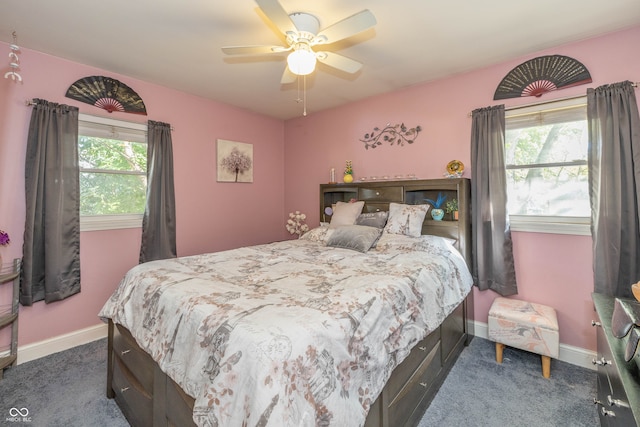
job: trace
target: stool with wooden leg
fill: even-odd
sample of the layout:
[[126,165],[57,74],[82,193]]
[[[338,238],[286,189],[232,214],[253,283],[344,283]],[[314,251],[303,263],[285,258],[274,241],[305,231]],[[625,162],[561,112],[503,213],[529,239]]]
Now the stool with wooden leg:
[[496,363],[502,363],[504,348],[507,346],[540,354],[542,367],[542,375],[546,378],[550,377],[551,358],[557,358],[559,353],[559,331],[556,313],[554,309],[540,304],[531,303],[524,301],[499,297],[495,299],[489,312],[488,331],[489,339],[496,342]]

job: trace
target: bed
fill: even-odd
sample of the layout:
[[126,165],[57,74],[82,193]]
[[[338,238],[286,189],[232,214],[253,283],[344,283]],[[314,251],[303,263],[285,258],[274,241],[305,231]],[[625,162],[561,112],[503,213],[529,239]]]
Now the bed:
[[315,228],[300,239],[142,264],[131,269],[99,314],[109,323],[107,396],[115,399],[131,425],[272,426],[298,425],[375,426],[415,425],[471,335],[467,319],[472,307],[469,269],[468,180],[449,179],[320,186],[321,219],[337,224],[338,213],[355,207],[347,202],[356,198],[361,205],[357,219],[376,217],[376,213],[424,209],[424,200],[441,193],[458,199],[460,220],[435,221],[427,217],[410,236],[386,226],[374,238],[363,234],[375,234],[373,225],[328,226]]

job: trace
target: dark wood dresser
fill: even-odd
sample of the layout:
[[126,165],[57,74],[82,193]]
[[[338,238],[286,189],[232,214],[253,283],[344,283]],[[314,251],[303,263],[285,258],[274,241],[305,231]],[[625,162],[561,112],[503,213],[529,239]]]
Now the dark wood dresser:
[[592,324],[597,328],[597,358],[593,362],[597,367],[597,397],[594,402],[598,407],[601,426],[616,426],[627,427],[640,425],[640,370],[635,360],[639,355],[627,363],[624,359],[624,354],[627,343],[628,337],[618,339],[613,335],[611,327],[615,298],[593,292],[592,296],[599,319]]

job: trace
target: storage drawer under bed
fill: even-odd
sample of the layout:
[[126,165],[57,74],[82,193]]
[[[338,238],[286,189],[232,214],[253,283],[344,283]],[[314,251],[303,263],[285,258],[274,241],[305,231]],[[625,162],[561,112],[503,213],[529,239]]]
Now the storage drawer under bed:
[[149,355],[140,348],[128,331],[117,324],[114,331],[113,346],[114,358],[120,361],[134,377],[147,394],[152,394],[153,390],[154,366],[154,362]]

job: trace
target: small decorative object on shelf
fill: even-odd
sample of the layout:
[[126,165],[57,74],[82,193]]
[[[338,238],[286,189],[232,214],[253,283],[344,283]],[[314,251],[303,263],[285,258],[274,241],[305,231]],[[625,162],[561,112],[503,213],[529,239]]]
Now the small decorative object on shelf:
[[329,184],[334,184],[336,183],[335,172],[335,168],[331,168],[330,171],[330,177]]
[[364,139],[360,139],[365,145],[365,149],[372,148],[382,145],[382,141],[388,142],[392,145],[404,146],[405,143],[412,144],[422,130],[420,125],[413,128],[407,128],[404,123],[392,125],[388,124],[382,129],[375,127],[373,131],[364,135]]
[[306,214],[296,211],[289,214],[289,218],[287,221],[286,228],[291,234],[295,234],[299,237],[310,229],[305,222],[306,218]]
[[452,214],[452,216],[453,220],[457,220],[459,219],[458,212],[458,202],[457,198],[456,198],[448,200],[445,204],[445,208],[444,209],[446,213]]
[[436,200],[431,199],[427,198],[423,200],[428,202],[432,205],[433,209],[431,209],[431,215],[434,220],[439,221],[443,219],[444,215],[444,210],[441,208],[446,199],[446,195],[441,192],[439,192]]
[[353,161],[350,160],[346,161],[346,165],[344,173],[343,180],[345,183],[349,183],[353,182],[353,173],[352,162]]
[[[7,246],[10,242],[10,238],[7,232],[0,230],[0,246]],[[2,256],[0,253],[0,268],[2,265]]]
[[446,169],[446,173],[443,175],[448,178],[462,178],[464,171],[464,165],[461,161],[457,160],[452,160],[447,164]]

